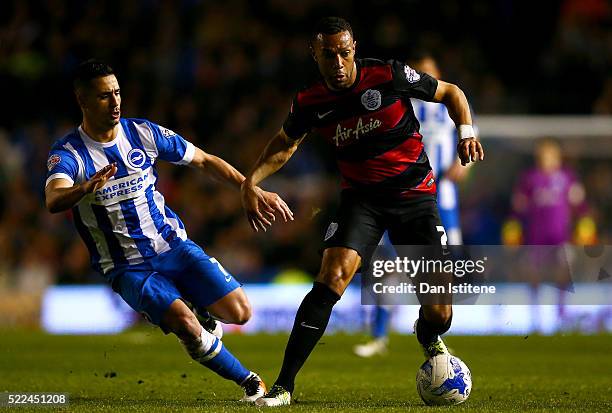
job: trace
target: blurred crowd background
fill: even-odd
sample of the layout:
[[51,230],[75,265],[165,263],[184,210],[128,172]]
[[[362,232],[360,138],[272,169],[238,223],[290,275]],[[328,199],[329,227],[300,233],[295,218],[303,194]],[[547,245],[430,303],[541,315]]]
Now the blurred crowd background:
[[[331,14],[346,17],[353,27],[360,57],[404,58],[416,47],[431,51],[439,61],[444,79],[461,85],[477,115],[494,114],[612,114],[612,56],[611,5],[606,0],[522,1],[501,0],[451,1],[377,1],[365,2],[309,0],[305,1],[155,1],[3,1],[0,16],[0,86],[4,97],[0,117],[0,285],[27,291],[39,290],[51,283],[102,282],[89,268],[88,254],[72,226],[70,214],[49,214],[44,207],[44,185],[49,145],[80,123],[80,113],[72,95],[71,71],[82,60],[93,56],[107,61],[117,71],[123,97],[122,112],[125,117],[147,118],[175,131],[210,153],[219,155],[243,171],[249,170],[269,138],[281,127],[294,91],[317,73],[306,46],[310,29],[317,17]],[[339,179],[329,152],[321,141],[307,140],[282,172],[264,182],[264,187],[282,195],[296,213],[295,222],[277,224],[267,233],[253,234],[243,216],[238,192],[189,169],[159,163],[160,190],[187,226],[188,234],[243,281],[267,280],[274,277],[297,278],[317,272],[322,235],[337,198]],[[501,226],[510,213],[511,189],[522,168],[531,163],[532,142],[490,142],[487,161],[473,168],[461,191],[464,241],[486,244],[499,244]],[[612,192],[611,139],[602,139],[590,152],[581,150],[590,140],[564,146],[567,163],[575,167],[584,184],[600,242],[609,243],[612,236]]]

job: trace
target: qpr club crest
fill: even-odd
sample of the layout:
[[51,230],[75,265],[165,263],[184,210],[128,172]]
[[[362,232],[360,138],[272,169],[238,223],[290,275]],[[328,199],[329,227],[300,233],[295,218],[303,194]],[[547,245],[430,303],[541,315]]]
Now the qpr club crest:
[[361,98],[361,102],[365,108],[371,111],[378,109],[381,105],[382,101],[382,97],[380,91],[373,89],[368,89],[362,94]]
[[136,148],[137,149],[133,149],[128,153],[127,158],[127,160],[130,165],[135,168],[139,168],[143,166],[146,160],[146,157],[144,151],[140,149]]

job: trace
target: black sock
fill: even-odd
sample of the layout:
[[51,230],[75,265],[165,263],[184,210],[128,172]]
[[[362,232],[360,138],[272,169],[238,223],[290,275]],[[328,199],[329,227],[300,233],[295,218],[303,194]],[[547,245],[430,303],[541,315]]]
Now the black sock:
[[433,342],[437,339],[437,336],[441,335],[448,331],[451,325],[452,319],[452,312],[450,317],[447,322],[441,325],[433,323],[427,320],[426,319],[423,312],[422,307],[419,311],[419,315],[417,329],[416,327],[418,341],[423,345],[429,344]]
[[305,296],[297,312],[292,330],[286,348],[281,370],[275,384],[279,385],[289,392],[293,392],[295,377],[323,334],[329,321],[333,306],[341,297],[326,285],[315,281],[312,290]]

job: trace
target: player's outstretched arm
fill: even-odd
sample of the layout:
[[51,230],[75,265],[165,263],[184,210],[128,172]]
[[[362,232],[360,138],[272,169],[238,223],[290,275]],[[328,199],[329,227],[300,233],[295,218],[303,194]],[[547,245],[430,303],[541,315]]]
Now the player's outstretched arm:
[[[258,231],[260,228],[265,230],[265,225],[270,225],[269,221],[265,217],[260,206],[265,203],[256,185],[281,168],[291,157],[303,139],[304,137],[296,140],[289,138],[283,128],[269,141],[250,174],[246,178],[241,187],[242,203],[249,222],[254,231]],[[293,219],[292,213],[289,219]]]
[[[239,189],[245,180],[243,175],[230,164],[223,159],[205,152],[196,147],[191,165],[200,169],[220,179],[228,182]],[[258,187],[254,187],[257,197],[257,206],[262,212],[261,227],[265,232],[266,226],[270,226],[275,219],[275,213],[278,212],[285,221],[293,218],[293,213],[279,195],[275,193],[265,191]]]
[[221,158],[205,152],[201,149],[196,147],[194,155],[190,165],[200,169],[206,173],[229,183],[239,189],[245,178],[241,173],[230,164]]
[[460,138],[457,147],[458,154],[462,165],[464,166],[471,162],[484,160],[484,151],[480,142],[476,138],[472,126],[472,120],[469,105],[466,97],[462,90],[457,86],[453,84],[438,80],[438,86],[433,101],[442,103],[447,107],[449,115],[456,125],[458,129]]
[[60,178],[51,180],[45,189],[45,201],[47,209],[52,213],[58,213],[70,209],[75,205],[86,195],[95,191],[103,186],[117,171],[116,164],[111,164],[106,166],[94,174],[90,180],[80,184],[72,184],[69,180]]

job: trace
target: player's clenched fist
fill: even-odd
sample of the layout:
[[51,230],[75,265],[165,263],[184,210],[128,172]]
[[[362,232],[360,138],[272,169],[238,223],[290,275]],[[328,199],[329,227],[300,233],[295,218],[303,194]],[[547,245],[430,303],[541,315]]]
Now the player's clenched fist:
[[457,151],[462,165],[464,166],[471,162],[481,161],[484,160],[484,151],[482,146],[480,142],[473,137],[461,139],[460,140],[457,146]]
[[86,193],[91,193],[103,187],[110,178],[115,175],[117,171],[117,167],[115,163],[107,165],[98,171],[87,181],[83,184],[83,188]]

